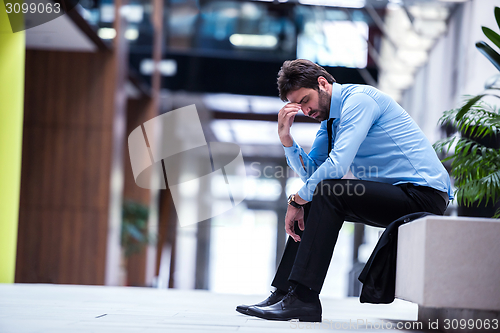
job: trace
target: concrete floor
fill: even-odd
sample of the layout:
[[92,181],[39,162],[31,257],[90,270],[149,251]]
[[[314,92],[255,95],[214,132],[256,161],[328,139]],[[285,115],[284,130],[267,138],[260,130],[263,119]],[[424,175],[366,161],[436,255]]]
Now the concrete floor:
[[[268,321],[236,313],[235,308],[238,304],[252,304],[264,299],[267,295],[258,296],[215,294],[208,291],[119,287],[32,284],[0,284],[0,333],[7,333],[67,333],[90,332],[116,333],[139,332],[149,333],[164,332],[224,332],[228,331],[249,332],[271,332],[276,333],[288,331],[320,331],[394,332],[397,324],[414,325],[417,315],[417,305],[399,299],[388,305],[361,304],[357,298],[335,299],[322,299],[323,323],[282,322]],[[387,325],[392,325],[392,329],[387,329]],[[404,332],[417,331],[409,329]]]

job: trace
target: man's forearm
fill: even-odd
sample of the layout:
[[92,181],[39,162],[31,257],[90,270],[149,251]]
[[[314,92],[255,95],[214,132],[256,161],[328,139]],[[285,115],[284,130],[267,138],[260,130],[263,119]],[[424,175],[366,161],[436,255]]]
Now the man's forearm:
[[293,139],[291,135],[289,134],[285,135],[280,135],[280,140],[283,146],[286,147],[292,147],[293,145]]
[[[313,160],[304,152],[302,148],[295,143],[292,138],[291,146],[288,147],[284,145],[285,155],[286,155],[287,163],[291,169],[295,171],[300,177],[304,182],[311,176],[310,172],[312,173],[315,168],[311,165],[315,164]],[[310,168],[306,168],[306,164],[309,164]]]

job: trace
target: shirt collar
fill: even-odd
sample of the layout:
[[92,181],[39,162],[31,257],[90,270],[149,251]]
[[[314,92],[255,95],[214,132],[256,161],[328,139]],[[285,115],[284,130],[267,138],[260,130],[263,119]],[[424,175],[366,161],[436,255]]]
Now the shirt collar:
[[330,110],[329,118],[336,118],[336,119],[340,118],[341,112],[341,93],[342,89],[341,85],[334,82],[332,85],[331,103]]

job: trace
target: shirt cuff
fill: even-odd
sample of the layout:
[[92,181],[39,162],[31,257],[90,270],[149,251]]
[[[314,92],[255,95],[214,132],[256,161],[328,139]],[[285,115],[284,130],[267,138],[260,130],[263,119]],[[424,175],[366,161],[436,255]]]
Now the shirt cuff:
[[293,143],[291,147],[287,147],[283,146],[285,153],[286,157],[296,155],[300,153],[300,148],[296,142],[294,140]]
[[307,183],[296,193],[301,197],[299,198],[301,198],[307,201],[311,201],[314,193],[314,189],[312,192],[308,190]]

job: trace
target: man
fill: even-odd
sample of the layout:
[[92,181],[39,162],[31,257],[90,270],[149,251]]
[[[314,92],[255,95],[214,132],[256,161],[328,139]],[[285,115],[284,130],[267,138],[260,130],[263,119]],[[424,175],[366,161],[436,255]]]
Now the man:
[[[284,148],[288,164],[303,180],[305,184],[296,194],[290,196],[285,220],[286,230],[289,238],[281,261],[272,284],[276,289],[267,300],[252,306],[237,306],[237,312],[266,319],[281,320],[321,321],[322,310],[319,296],[342,224],[345,220],[383,227],[399,217],[415,212],[427,212],[442,215],[452,195],[449,177],[429,142],[410,116],[390,97],[370,86],[337,84],[332,76],[321,67],[307,60],[285,61],[278,75],[278,87],[281,99],[289,102],[278,112],[278,133]],[[291,138],[290,131],[294,118],[299,111],[320,121],[321,125],[309,155]],[[350,170],[357,179],[341,179]]]

